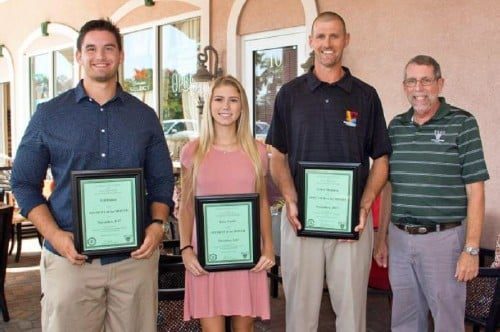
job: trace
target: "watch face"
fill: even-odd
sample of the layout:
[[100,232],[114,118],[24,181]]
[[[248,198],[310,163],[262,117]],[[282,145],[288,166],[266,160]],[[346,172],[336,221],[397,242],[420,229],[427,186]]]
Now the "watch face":
[[466,247],[465,249],[465,253],[466,252],[471,255],[478,255],[479,253],[479,249],[477,248],[470,247]]

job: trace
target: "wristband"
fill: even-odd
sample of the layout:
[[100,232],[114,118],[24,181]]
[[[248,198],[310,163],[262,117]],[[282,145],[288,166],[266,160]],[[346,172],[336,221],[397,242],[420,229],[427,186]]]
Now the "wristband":
[[193,246],[191,245],[187,245],[183,247],[179,250],[180,255],[181,254],[182,254],[183,251],[189,248],[193,249]]

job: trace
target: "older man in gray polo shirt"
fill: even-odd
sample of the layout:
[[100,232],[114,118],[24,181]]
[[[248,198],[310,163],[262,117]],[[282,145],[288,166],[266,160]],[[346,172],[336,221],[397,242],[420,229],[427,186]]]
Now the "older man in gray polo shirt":
[[[444,84],[439,65],[432,57],[420,55],[410,60],[406,66],[403,86],[412,107],[407,112],[394,117],[389,126],[389,134],[393,150],[390,160],[390,182],[383,196],[389,198],[388,191],[392,189],[392,199],[391,224],[389,228],[389,276],[394,296],[392,312],[392,331],[427,331],[429,308],[434,319],[435,331],[464,331],[465,282],[474,278],[478,272],[478,259],[479,245],[484,215],[484,181],[489,178],[484,158],[477,122],[471,114],[446,103],[445,99],[439,96]],[[383,218],[375,248],[374,257],[379,265],[387,266],[386,232],[389,218]]]

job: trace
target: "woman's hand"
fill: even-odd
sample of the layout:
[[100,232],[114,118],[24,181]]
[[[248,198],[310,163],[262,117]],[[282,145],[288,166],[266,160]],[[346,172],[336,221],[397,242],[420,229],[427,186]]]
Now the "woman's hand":
[[254,272],[258,272],[272,268],[275,264],[275,257],[273,248],[267,248],[262,251],[262,254],[258,262],[255,267],[250,270],[250,271]]
[[185,267],[187,271],[191,272],[194,276],[199,276],[203,275],[208,274],[208,272],[202,268],[194,252],[192,247],[191,247],[184,249],[182,252],[182,259]]

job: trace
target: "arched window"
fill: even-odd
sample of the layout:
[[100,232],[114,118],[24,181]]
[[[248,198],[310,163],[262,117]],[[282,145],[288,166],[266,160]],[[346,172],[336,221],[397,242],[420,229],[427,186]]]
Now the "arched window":
[[75,43],[77,36],[77,32],[72,28],[61,24],[46,22],[45,27],[34,31],[25,39],[21,48],[23,58],[27,74],[25,85],[29,90],[29,109],[31,115],[36,110],[36,106],[40,103],[48,100],[66,91],[74,86],[78,78],[78,68],[75,64],[74,56],[75,52]]

